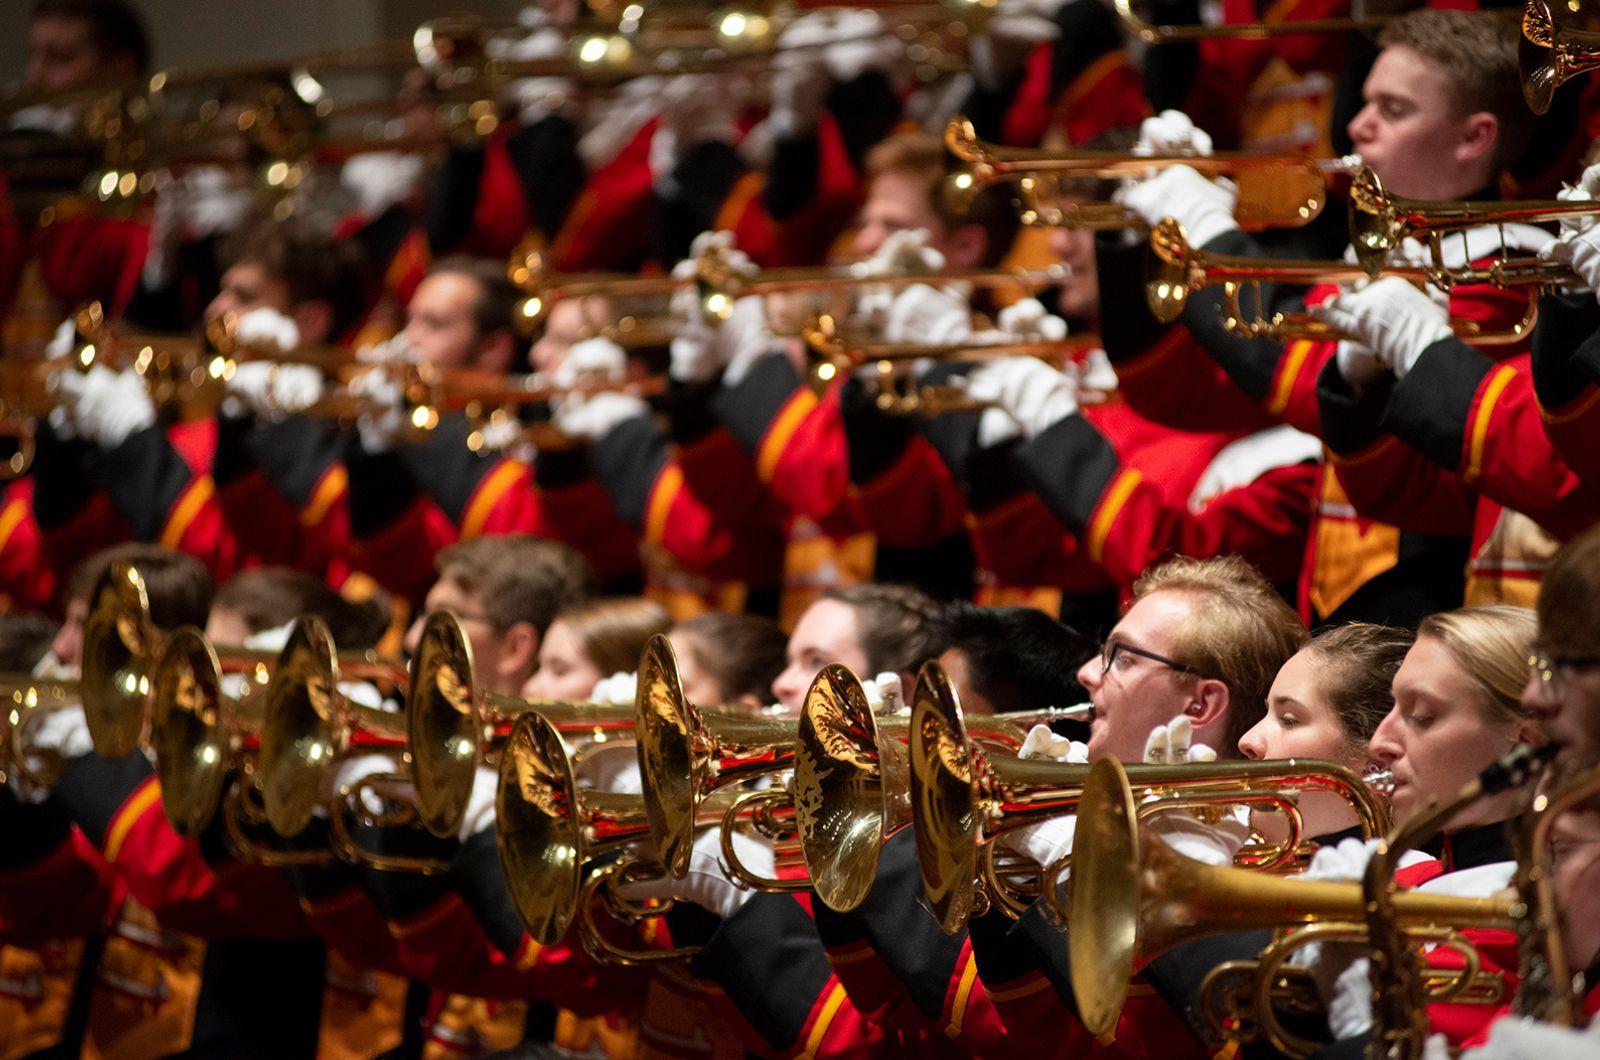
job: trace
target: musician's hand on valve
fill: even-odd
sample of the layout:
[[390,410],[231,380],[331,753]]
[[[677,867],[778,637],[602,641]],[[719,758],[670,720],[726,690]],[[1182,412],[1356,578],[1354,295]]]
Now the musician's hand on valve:
[[323,378],[320,370],[310,365],[283,364],[255,361],[248,361],[237,366],[227,385],[230,400],[223,411],[236,415],[244,411],[260,416],[277,419],[303,412],[322,396]]
[[299,330],[293,319],[271,307],[262,307],[240,314],[234,322],[233,339],[239,345],[268,352],[291,350],[299,346],[301,339]]
[[[1298,955],[1298,963],[1308,971],[1316,985],[1319,995],[1329,1007],[1329,1021],[1337,1039],[1360,1034],[1371,1021],[1370,988],[1370,968],[1365,946],[1357,942],[1319,942],[1306,945]],[[1367,865],[1376,849],[1377,841],[1346,838],[1337,844],[1320,846],[1302,879],[1329,882],[1358,882],[1364,877]]]
[[992,445],[1004,440],[1000,422],[995,422],[991,428],[985,428],[991,413],[1001,413],[1027,438],[1032,438],[1077,412],[1078,406],[1073,378],[1035,358],[1027,357],[1000,358],[981,365],[970,374],[966,387],[968,395],[975,400],[994,403],[995,408],[986,410],[979,423],[979,445]]
[[1188,115],[1178,110],[1168,109],[1141,122],[1139,136],[1132,149],[1133,154],[1141,156],[1180,155],[1209,156],[1213,150],[1213,141],[1206,132],[1195,125]]
[[886,312],[883,331],[885,341],[925,344],[942,344],[966,341],[972,337],[971,310],[965,297],[957,292],[924,284],[915,284],[901,290],[894,298]]
[[1581,231],[1564,230],[1559,238],[1541,248],[1538,253],[1541,258],[1561,263],[1571,269],[1576,278],[1575,287],[1585,288],[1592,292],[1600,292],[1600,228],[1592,227]]
[[1211,762],[1217,759],[1217,753],[1207,745],[1192,742],[1193,726],[1187,715],[1180,715],[1167,724],[1154,727],[1148,736],[1144,751],[1144,763],[1149,764],[1175,764],[1189,762]]
[[[696,840],[692,849],[688,871],[683,879],[666,877],[627,884],[619,888],[621,896],[632,899],[674,900],[693,903],[724,919],[732,916],[758,892],[731,878],[722,861],[721,828],[706,830]],[[732,843],[744,867],[755,875],[770,878],[775,872],[775,858],[771,844],[737,831],[732,838]]]
[[1068,333],[1068,327],[1065,320],[1048,312],[1042,303],[1034,298],[1024,298],[1004,308],[997,314],[996,323],[997,328],[1022,342],[1050,342],[1064,340]]
[[134,434],[153,425],[156,419],[155,410],[144,378],[133,370],[117,371],[96,363],[87,373],[58,372],[51,378],[76,435],[106,449],[115,449]]
[[357,418],[357,430],[361,445],[368,453],[382,453],[392,450],[398,442],[405,427],[404,398],[404,384],[394,373],[380,368],[365,372],[355,377],[347,386],[350,394],[368,406]]
[[590,699],[597,703],[620,704],[631,704],[635,702],[637,690],[637,674],[632,672],[617,672],[599,680],[591,691]]
[[571,345],[567,354],[551,374],[551,382],[558,388],[571,389],[588,384],[604,385],[618,383],[624,379],[627,359],[626,353],[620,345],[610,339],[598,337],[579,341]]
[[1088,764],[1087,745],[1056,734],[1049,726],[1041,723],[1031,728],[1018,752],[1018,757],[1024,759],[1045,760],[1076,764]]
[[1352,340],[1339,340],[1335,354],[1335,364],[1340,375],[1352,388],[1359,389],[1383,377],[1390,368],[1373,349],[1358,341]]
[[[612,391],[589,394],[575,393],[552,401],[555,425],[567,435],[591,441],[599,439],[624,422],[648,414],[648,406],[641,398]],[[627,356],[619,345],[606,338],[594,338],[575,343],[552,375],[556,386],[570,389],[589,383],[614,383],[623,380]]]
[[[1592,201],[1600,197],[1600,163],[1586,168],[1576,185],[1563,187],[1555,196],[1560,200],[1568,202]],[[1564,218],[1560,222],[1560,231],[1562,235],[1584,233],[1595,227],[1597,217],[1591,214],[1583,214]]]
[[1118,190],[1113,198],[1134,212],[1152,229],[1168,216],[1176,220],[1183,226],[1190,245],[1200,248],[1239,227],[1234,216],[1238,198],[1237,185],[1226,179],[1210,180],[1186,164],[1165,167],[1153,176]]
[[1344,291],[1311,310],[1312,315],[1369,348],[1382,366],[1392,370],[1397,377],[1404,377],[1428,347],[1439,341],[1453,337],[1448,308],[1406,280],[1396,277],[1385,277]]

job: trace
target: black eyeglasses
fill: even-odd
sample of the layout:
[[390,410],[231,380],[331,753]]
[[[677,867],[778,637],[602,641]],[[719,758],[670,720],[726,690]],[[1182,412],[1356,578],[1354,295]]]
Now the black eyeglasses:
[[1159,654],[1132,646],[1118,640],[1108,640],[1101,649],[1100,656],[1103,677],[1109,673],[1120,656],[1136,656],[1147,659],[1179,672],[1190,674],[1196,673],[1192,668]]

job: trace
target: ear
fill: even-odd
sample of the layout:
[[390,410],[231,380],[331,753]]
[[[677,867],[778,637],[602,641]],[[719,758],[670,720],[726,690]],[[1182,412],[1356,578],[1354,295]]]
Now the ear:
[[302,343],[306,345],[322,345],[332,341],[333,313],[330,303],[320,300],[312,300],[301,303],[294,307],[291,316],[298,330]]
[[[1218,679],[1203,678],[1196,681],[1189,703],[1185,706],[1183,714],[1189,718],[1195,730],[1195,740],[1206,744],[1218,750],[1220,756],[1224,750],[1221,741],[1227,722],[1231,696],[1228,686]],[[1234,748],[1226,748],[1230,753]]]
[[498,667],[503,687],[518,688],[537,670],[540,636],[536,628],[529,622],[519,621],[508,628],[503,635]]
[[1491,112],[1476,112],[1463,119],[1460,127],[1461,134],[1456,151],[1458,161],[1465,163],[1485,160],[1491,156],[1497,144],[1500,127],[1499,118]]
[[515,351],[515,343],[510,330],[498,330],[481,339],[477,348],[474,366],[487,371],[500,372],[508,372],[511,368]]

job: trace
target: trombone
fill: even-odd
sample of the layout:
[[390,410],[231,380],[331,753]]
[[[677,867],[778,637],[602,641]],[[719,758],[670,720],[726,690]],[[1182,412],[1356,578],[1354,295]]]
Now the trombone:
[[1305,156],[1221,152],[1208,155],[1139,156],[1125,152],[1078,149],[1059,151],[1007,147],[980,140],[972,123],[957,115],[945,128],[945,146],[964,166],[947,179],[944,190],[951,206],[964,209],[984,186],[1001,181],[1016,181],[1023,208],[1022,221],[1030,225],[1106,229],[1143,228],[1143,221],[1121,204],[1091,203],[1063,206],[1048,204],[1043,175],[1059,178],[1139,178],[1154,169],[1184,164],[1209,177],[1229,176],[1238,182],[1237,220],[1244,229],[1303,226],[1317,217],[1326,205],[1328,176],[1353,172],[1356,164],[1352,158],[1318,159]]
[[[1006,832],[1067,813],[1084,811],[1081,802],[1091,766],[1030,760],[986,753],[971,741],[960,706],[948,682],[929,679],[925,695],[921,681],[911,717],[910,790],[913,826],[928,905],[947,934],[957,933],[977,907],[992,903],[1019,916],[1031,898],[1009,872],[997,868],[995,839]],[[1159,797],[1149,803],[1149,810],[1244,805],[1282,812],[1290,826],[1284,841],[1247,847],[1236,859],[1263,873],[1297,860],[1306,850],[1303,824],[1294,795],[1312,788],[1334,792],[1349,801],[1366,836],[1383,833],[1388,820],[1386,807],[1355,773],[1331,761],[1286,759],[1276,761],[1132,766],[1127,774],[1143,793]],[[1052,912],[1062,916],[1060,887],[1046,885],[1042,890]],[[1058,879],[1068,865],[1045,866],[1047,880]]]
[[1403,198],[1389,194],[1372,168],[1363,166],[1351,181],[1349,212],[1351,240],[1358,261],[1371,279],[1385,272],[1389,253],[1399,247],[1405,238],[1424,238],[1434,263],[1429,279],[1445,289],[1452,283],[1494,282],[1498,274],[1515,277],[1516,285],[1559,283],[1570,279],[1570,270],[1555,262],[1507,262],[1497,270],[1452,270],[1442,264],[1443,238],[1454,232],[1464,240],[1466,231],[1472,227],[1551,222],[1600,213],[1600,201],[1525,200],[1521,201],[1434,201]]
[[[1111,758],[1089,768],[1083,785],[1075,843],[1068,928],[1072,984],[1080,1019],[1093,1035],[1109,1034],[1115,1027],[1136,968],[1179,943],[1221,932],[1333,924],[1342,929],[1360,924],[1367,904],[1360,884],[1281,879],[1237,868],[1203,865],[1140,833],[1131,773]],[[1474,898],[1403,892],[1393,895],[1394,922],[1409,940],[1459,939],[1459,929],[1470,926],[1513,927],[1521,905],[1508,898]],[[1466,986],[1467,975],[1451,971],[1452,980]],[[1268,990],[1275,981],[1262,977]]]
[[1375,16],[1364,18],[1329,18],[1293,21],[1265,21],[1245,23],[1212,25],[1189,25],[1153,24],[1143,19],[1134,9],[1132,0],[1114,0],[1114,6],[1126,30],[1144,43],[1154,45],[1215,39],[1263,40],[1276,36],[1321,33],[1360,32],[1380,29],[1392,20],[1394,16]]
[[427,617],[411,666],[406,730],[411,776],[422,826],[440,838],[456,835],[462,825],[479,763],[493,767],[503,752],[504,733],[519,715],[536,712],[577,745],[574,761],[606,747],[627,747],[636,715],[633,706],[526,699],[482,689],[476,679],[470,644],[454,612],[438,610]]
[[[1260,284],[1269,283],[1300,285],[1350,283],[1370,277],[1364,266],[1338,261],[1296,260],[1222,254],[1193,248],[1180,223],[1167,217],[1152,231],[1146,277],[1146,302],[1153,316],[1163,323],[1173,323],[1182,315],[1190,294],[1220,283],[1224,287],[1223,320],[1229,330],[1252,338],[1332,340],[1349,337],[1308,313],[1265,312]],[[1479,321],[1453,317],[1449,324],[1459,338],[1478,345],[1516,344],[1526,338],[1538,319],[1538,299],[1529,298],[1522,318],[1500,331],[1487,331]],[[1384,267],[1382,275],[1400,277],[1420,287],[1439,278],[1438,269],[1419,266]],[[1246,312],[1241,294],[1248,287],[1255,291],[1256,311]]]
[[1571,25],[1571,16],[1577,14],[1577,8],[1542,0],[1526,0],[1519,42],[1519,56],[1524,97],[1531,110],[1539,116],[1547,113],[1557,88],[1574,77],[1600,66],[1600,32]]

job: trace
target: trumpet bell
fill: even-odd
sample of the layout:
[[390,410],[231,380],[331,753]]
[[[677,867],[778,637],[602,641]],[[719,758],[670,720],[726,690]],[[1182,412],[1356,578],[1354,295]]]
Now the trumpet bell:
[[411,666],[407,708],[407,741],[412,757],[412,774],[421,821],[430,833],[442,837],[453,836],[459,828],[470,798],[482,732],[470,645],[454,613],[441,611],[428,616]]
[[880,741],[877,722],[861,684],[849,668],[831,663],[814,678],[802,711],[797,736],[793,787],[794,801],[801,820],[802,851],[814,889],[828,907],[844,913],[862,904],[875,881],[881,843],[891,829],[882,758],[894,759],[904,771],[903,753],[899,740]]
[[647,813],[664,865],[677,878],[687,872],[700,793],[696,778],[704,769],[695,752],[695,735],[701,728],[698,709],[684,697],[675,653],[665,635],[652,636],[641,656],[637,676],[636,707],[636,740],[643,790],[656,796],[647,800]]
[[1548,112],[1556,89],[1563,81],[1560,65],[1560,53],[1554,48],[1536,43],[1525,34],[1518,39],[1519,60],[1522,87],[1525,100],[1530,110],[1539,116]]
[[287,838],[297,835],[310,823],[314,807],[323,804],[322,777],[348,745],[349,720],[337,690],[338,666],[331,634],[322,619],[310,614],[299,617],[275,665],[265,693],[264,719],[259,766],[263,804],[268,821],[279,835]]
[[106,571],[92,593],[89,612],[84,622],[82,657],[82,699],[89,731],[97,753],[106,758],[119,758],[133,751],[142,735],[150,683],[147,665],[155,647],[155,632],[149,618],[148,596],[142,576],[129,562],[117,561]]
[[1390,252],[1400,245],[1400,237],[1396,230],[1392,205],[1380,179],[1370,167],[1363,166],[1352,179],[1349,202],[1349,224],[1351,240],[1357,259],[1372,277],[1380,274]]
[[1179,319],[1187,303],[1194,263],[1193,253],[1181,224],[1174,219],[1166,218],[1152,231],[1150,243],[1152,252],[1147,258],[1145,287],[1147,304],[1153,316],[1162,323],[1172,323]]
[[[1074,839],[1074,870],[1070,878],[1069,936],[1074,940],[1069,956],[1074,991],[1084,1025],[1099,1035],[1114,1028],[1126,997],[1126,985],[1133,974],[1138,941],[1139,888],[1126,885],[1137,876],[1140,861],[1136,810],[1130,785],[1117,760],[1107,759],[1093,766],[1085,782]],[[1092,858],[1084,858],[1085,846],[1094,853]]]
[[169,637],[151,678],[151,739],[165,812],[174,829],[182,836],[196,837],[210,824],[220,803],[229,762],[219,664],[215,652],[198,629],[185,625]]
[[916,846],[927,902],[946,934],[954,934],[966,922],[972,910],[981,818],[974,796],[974,772],[955,692],[942,668],[926,664],[920,671],[912,705],[910,749],[910,790]]
[[582,824],[576,786],[561,738],[546,720],[533,713],[521,715],[513,727],[502,761],[496,804],[498,849],[503,871],[514,902],[531,937],[544,946],[557,942],[566,931],[579,898],[583,871]]

